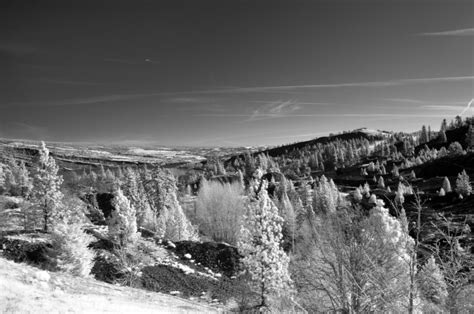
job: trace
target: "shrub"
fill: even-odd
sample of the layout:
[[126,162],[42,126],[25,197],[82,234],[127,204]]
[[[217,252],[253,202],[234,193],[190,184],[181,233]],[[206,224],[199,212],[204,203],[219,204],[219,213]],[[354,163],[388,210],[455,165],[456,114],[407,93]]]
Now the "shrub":
[[198,193],[196,201],[196,220],[199,224],[200,231],[205,235],[210,237],[215,241],[222,241],[230,244],[235,245],[236,243],[244,212],[244,205],[242,193],[242,188],[239,183],[225,184],[218,182],[212,182],[204,181]]

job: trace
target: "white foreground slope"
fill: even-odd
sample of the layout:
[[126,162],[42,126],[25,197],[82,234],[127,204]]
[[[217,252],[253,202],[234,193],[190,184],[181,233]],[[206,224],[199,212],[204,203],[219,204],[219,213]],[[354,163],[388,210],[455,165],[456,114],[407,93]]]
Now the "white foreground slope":
[[0,257],[0,313],[218,313],[219,309],[167,295],[136,289],[115,286],[91,279],[84,279],[71,276],[61,273],[54,273],[46,272],[24,264],[18,264]]

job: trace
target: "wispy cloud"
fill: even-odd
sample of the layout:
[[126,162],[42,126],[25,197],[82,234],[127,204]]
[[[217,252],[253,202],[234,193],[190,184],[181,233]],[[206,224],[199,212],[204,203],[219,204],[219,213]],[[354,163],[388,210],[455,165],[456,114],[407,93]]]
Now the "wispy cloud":
[[103,60],[107,62],[117,63],[122,64],[132,65],[149,64],[158,64],[161,62],[153,60],[149,58],[139,59],[133,59],[113,58],[104,58]]
[[325,84],[291,85],[269,86],[243,87],[236,88],[204,90],[198,91],[181,92],[182,94],[189,93],[202,94],[211,93],[216,94],[223,93],[227,94],[232,93],[250,93],[255,92],[284,91],[291,91],[307,89],[317,89],[340,88],[365,87],[369,88],[372,87],[385,87],[405,85],[431,83],[458,82],[474,81],[474,76],[452,76],[450,77],[440,77],[422,78],[400,79],[381,81],[358,82],[338,83]]
[[448,111],[458,111],[464,109],[464,106],[458,106],[440,105],[425,105],[420,107],[423,109],[433,110]]
[[296,111],[301,108],[296,101],[292,100],[284,101],[269,102],[253,111],[251,115],[248,120],[252,121],[264,119],[273,118],[283,117]]
[[[380,113],[342,113],[326,114],[289,114],[283,115],[267,114],[263,114],[264,117],[279,118],[295,118],[318,117],[358,117],[362,118],[375,117],[400,118],[424,118],[428,117],[437,118],[441,118],[445,117],[444,115],[432,114],[402,114]],[[225,113],[221,114],[217,113],[212,113],[206,114],[196,114],[195,116],[225,117],[248,117],[248,115],[244,114]],[[248,121],[253,121],[251,120],[245,120]]]
[[85,81],[80,81],[61,79],[56,79],[42,78],[38,78],[39,81],[53,84],[68,85],[79,85],[92,86],[96,86],[105,85],[105,84],[97,82]]
[[0,106],[3,108],[7,107],[22,106],[26,107],[33,106],[58,106],[90,104],[109,102],[136,99],[161,95],[161,93],[144,93],[142,94],[114,94],[110,95],[98,96],[79,98],[74,98],[68,99],[47,101],[33,102],[25,102],[7,103]]
[[461,116],[467,112],[471,107],[474,101],[474,98],[470,100],[470,101],[465,108],[461,111],[459,115]]
[[465,29],[460,29],[450,30],[437,32],[433,32],[421,33],[417,35],[426,36],[474,36],[474,28],[467,28]]

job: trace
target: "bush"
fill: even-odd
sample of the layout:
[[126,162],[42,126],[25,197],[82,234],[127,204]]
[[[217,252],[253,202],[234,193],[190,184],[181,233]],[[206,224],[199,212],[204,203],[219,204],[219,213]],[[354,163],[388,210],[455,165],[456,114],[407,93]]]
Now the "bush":
[[204,181],[198,193],[196,201],[196,221],[198,222],[201,233],[212,238],[215,241],[220,241],[228,243],[232,245],[236,244],[244,212],[244,205],[242,193],[242,188],[239,183],[225,184],[218,182],[212,182]]

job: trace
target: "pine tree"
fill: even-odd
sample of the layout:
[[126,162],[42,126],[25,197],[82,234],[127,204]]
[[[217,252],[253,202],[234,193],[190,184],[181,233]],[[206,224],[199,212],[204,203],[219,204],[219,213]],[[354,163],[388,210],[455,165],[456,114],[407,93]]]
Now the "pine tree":
[[434,304],[439,306],[443,306],[445,302],[448,295],[447,289],[447,285],[444,279],[442,272],[436,262],[433,256],[431,256],[423,267],[419,272],[417,276],[419,287],[421,293],[423,298]]
[[43,141],[39,152],[39,156],[36,170],[34,178],[34,183],[33,196],[35,204],[37,205],[42,212],[43,216],[43,230],[48,231],[54,217],[57,213],[57,211],[61,206],[63,195],[60,189],[63,180],[62,176],[57,174],[59,169],[54,160],[49,154],[49,151]]
[[440,131],[439,135],[438,139],[439,137],[439,142],[442,143],[446,143],[447,141],[447,137],[445,131]]
[[94,240],[94,237],[85,233],[84,229],[87,219],[84,213],[86,210],[86,205],[77,198],[71,197],[65,197],[62,205],[61,215],[56,216],[51,232],[53,249],[56,253],[55,258],[56,263],[59,270],[81,277],[86,277],[89,275],[94,263],[95,254],[94,250],[89,248],[90,243]]
[[385,189],[385,185],[384,178],[381,176],[380,175],[378,182],[378,187],[382,189]]
[[173,241],[194,240],[198,240],[198,236],[197,231],[188,219],[178,201],[176,181],[171,173],[162,171],[159,169],[153,173],[153,180],[155,185],[157,198],[153,201],[158,214],[156,225],[156,231],[158,236]]
[[237,245],[240,253],[244,256],[242,262],[252,281],[251,284],[254,290],[259,294],[261,302],[258,306],[262,309],[268,307],[272,297],[284,294],[288,292],[292,284],[288,270],[289,262],[289,258],[281,248],[283,219],[278,214],[278,210],[275,205],[268,196],[266,189],[266,183],[257,181],[251,188],[249,197],[250,199],[247,209],[247,214],[244,219],[238,243]]
[[470,183],[470,179],[465,170],[463,170],[460,174],[459,172],[456,182],[456,192],[463,196],[470,195],[472,192],[472,187]]
[[138,236],[137,232],[136,211],[130,204],[130,202],[124,195],[121,189],[119,189],[114,192],[114,197],[112,201],[112,205],[114,208],[108,221],[109,236],[121,246],[126,246],[135,243]]
[[401,205],[404,203],[405,199],[404,197],[405,191],[403,184],[400,182],[397,189],[397,192],[395,192],[396,196],[395,197],[395,202]]
[[428,133],[425,125],[423,125],[422,128],[419,141],[420,144],[424,144],[424,143],[428,142]]
[[444,177],[443,183],[442,184],[442,188],[443,188],[445,192],[448,192],[446,193],[452,192],[452,190],[450,182],[448,178],[449,177]]

